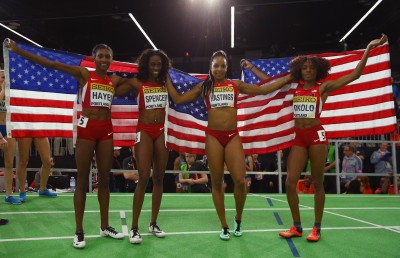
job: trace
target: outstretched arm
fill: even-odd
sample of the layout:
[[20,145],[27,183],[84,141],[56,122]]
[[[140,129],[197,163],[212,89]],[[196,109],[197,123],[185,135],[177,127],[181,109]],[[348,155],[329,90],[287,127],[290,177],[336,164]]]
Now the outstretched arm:
[[115,95],[119,96],[125,94],[131,90],[133,90],[137,92],[139,91],[141,85],[141,81],[139,79],[135,78],[126,79],[124,78],[118,77],[121,79],[114,84],[118,87],[116,87]]
[[201,82],[196,85],[191,89],[181,94],[178,93],[172,84],[169,75],[167,77],[166,86],[169,94],[175,104],[180,104],[193,101],[201,94],[201,88],[202,82]]
[[54,69],[59,70],[68,74],[69,74],[77,79],[80,85],[84,85],[86,82],[89,75],[89,71],[86,68],[78,66],[73,66],[61,63],[56,61],[52,61],[43,57],[29,52],[21,48],[17,45],[15,41],[8,39],[5,43],[7,48],[11,51],[19,55],[28,60],[43,66]]
[[388,40],[387,36],[384,34],[381,35],[383,36],[379,39],[372,40],[368,45],[361,59],[352,73],[349,74],[341,77],[335,80],[326,82],[324,87],[321,90],[323,91],[320,93],[326,95],[333,91],[342,87],[357,79],[361,76],[362,72],[365,67],[371,49],[383,44]]
[[260,86],[252,84],[245,83],[239,80],[235,80],[235,82],[238,86],[239,91],[242,93],[256,95],[261,95],[270,93],[281,88],[286,84],[290,82],[293,78],[291,74],[289,74],[276,81],[265,86],[260,87]]
[[241,62],[241,66],[245,69],[250,69],[256,76],[262,80],[265,80],[270,78],[270,77],[261,71],[249,61],[245,59],[242,59]]

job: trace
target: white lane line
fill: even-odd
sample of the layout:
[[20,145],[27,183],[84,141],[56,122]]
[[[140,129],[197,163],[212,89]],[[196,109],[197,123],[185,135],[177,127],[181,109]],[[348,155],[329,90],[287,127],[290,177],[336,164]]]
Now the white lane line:
[[[33,241],[57,240],[69,239],[73,239],[74,236],[58,236],[56,237],[46,237],[24,238],[20,238],[0,239],[0,243],[5,242],[10,242]],[[383,229],[400,228],[400,226],[372,226],[368,227],[337,227],[323,228],[324,232],[326,230],[358,230],[379,229]],[[218,231],[205,231],[183,232],[169,232],[165,235],[187,235],[210,234],[216,234],[220,233],[219,229]],[[246,230],[242,230],[246,233],[252,233],[275,232],[279,232],[287,228],[281,228],[279,229],[264,229]],[[101,237],[98,235],[85,235],[85,238],[96,238]],[[152,233],[141,233],[142,236],[152,236]],[[310,230],[313,228],[304,228],[304,230]]]
[[[352,220],[362,223],[370,225],[375,227],[387,229],[388,230],[396,233],[400,233],[400,232],[389,227],[384,227],[384,226],[369,222],[364,220],[356,219],[356,218],[340,214],[328,211],[325,209],[324,208],[324,213],[326,213],[340,217],[346,218]],[[274,200],[280,202],[287,203],[289,202],[285,201],[279,199],[268,197],[269,198],[272,200]],[[312,208],[312,207],[304,205],[300,205],[299,203],[299,207],[308,208]],[[261,195],[260,197],[262,197]],[[264,196],[263,198],[265,198]],[[325,229],[324,227],[323,229]]]

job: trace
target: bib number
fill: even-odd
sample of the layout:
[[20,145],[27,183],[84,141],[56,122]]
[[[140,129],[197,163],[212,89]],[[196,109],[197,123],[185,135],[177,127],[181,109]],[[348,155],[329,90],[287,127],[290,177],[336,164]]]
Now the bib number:
[[78,121],[78,124],[77,124],[79,127],[86,128],[87,124],[89,119],[87,117],[81,116],[80,117]]
[[317,131],[317,132],[320,142],[322,142],[326,141],[326,139],[325,130],[321,130]]

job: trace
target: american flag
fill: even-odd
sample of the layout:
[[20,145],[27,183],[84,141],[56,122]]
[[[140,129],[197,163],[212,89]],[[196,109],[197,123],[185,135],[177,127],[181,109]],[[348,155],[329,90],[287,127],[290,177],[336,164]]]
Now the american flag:
[[[329,138],[338,138],[382,134],[394,132],[396,128],[396,122],[390,77],[390,61],[388,44],[372,49],[366,66],[361,77],[343,88],[332,93],[324,105],[321,121]],[[294,127],[292,104],[293,93],[298,84],[291,83],[286,85],[280,90],[266,95],[252,96],[240,94],[238,102],[238,129],[246,153],[266,153],[290,147],[292,142]],[[186,151],[199,154],[204,153],[204,146],[205,138],[204,129],[207,125],[206,111],[202,101],[199,99],[194,103],[185,104],[185,108],[175,108],[175,105],[171,104],[168,113],[168,146],[178,151]],[[359,50],[340,53],[327,53],[318,55],[328,59],[332,66],[331,73],[327,80],[332,80],[349,73],[354,69],[363,54],[364,50]],[[261,86],[267,86],[271,82],[287,74],[289,68],[288,63],[292,59],[290,58],[268,60],[250,60],[263,72],[274,77],[261,83],[249,70],[245,71],[244,80],[250,83],[257,83]],[[181,72],[174,71],[171,77],[173,83],[179,92],[183,92],[192,87],[194,83],[188,84],[193,78]],[[197,118],[202,111],[201,119]]]
[[[80,106],[76,104],[78,85],[76,79],[69,75],[59,71],[43,67],[35,63],[31,62],[12,52],[3,45],[3,50],[5,62],[6,84],[7,126],[8,135],[14,137],[55,137],[72,138],[77,115],[79,115]],[[112,117],[114,129],[114,146],[133,146],[138,115],[136,100],[131,92],[126,95],[113,98]],[[49,59],[67,64],[84,66],[90,69],[94,69],[95,65],[90,57],[82,55],[26,45],[18,43],[21,48]],[[109,71],[124,77],[132,77],[137,71],[137,66],[133,64],[114,61],[111,65]]]

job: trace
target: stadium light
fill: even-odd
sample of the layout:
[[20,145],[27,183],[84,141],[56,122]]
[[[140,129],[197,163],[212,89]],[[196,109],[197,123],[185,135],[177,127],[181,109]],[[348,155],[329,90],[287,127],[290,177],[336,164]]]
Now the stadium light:
[[131,18],[143,34],[155,50],[157,50],[158,49],[151,40],[145,32],[137,21],[132,14],[133,13],[129,13],[130,18]]
[[376,8],[382,1],[383,0],[378,0],[370,9],[355,25],[351,28],[339,42],[340,42],[344,41],[351,32],[356,29],[359,24]]
[[231,48],[234,48],[234,21],[235,7],[233,6],[231,6]]
[[1,23],[0,24],[1,26],[9,30],[19,36],[36,45],[43,48],[44,47],[39,44],[28,38],[17,32],[5,25]]

